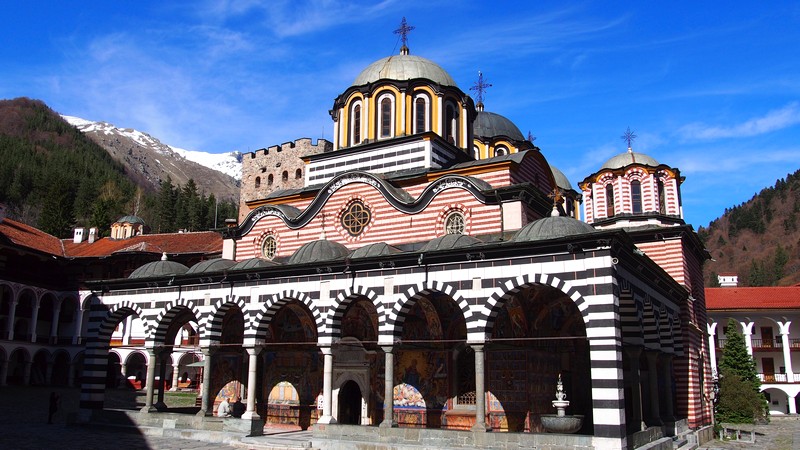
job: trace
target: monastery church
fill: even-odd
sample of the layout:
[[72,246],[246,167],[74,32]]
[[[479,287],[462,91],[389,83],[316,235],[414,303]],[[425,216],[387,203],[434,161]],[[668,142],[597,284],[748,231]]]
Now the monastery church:
[[[632,150],[632,143],[574,186],[509,119],[483,108],[484,79],[474,85],[475,99],[459,87],[443,67],[409,51],[404,31],[401,52],[370,63],[332,102],[333,141],[303,139],[245,154],[239,222],[223,230],[220,256],[188,266],[169,259],[147,263],[124,277],[89,280],[80,295],[87,338],[82,379],[81,416],[84,421],[102,415],[109,374],[125,360],[120,344],[138,338],[148,357],[135,368],[147,390],[146,415],[170,414],[163,402],[163,380],[202,372],[198,419],[210,421],[221,397],[243,398],[242,418],[224,419],[225,425],[256,434],[269,429],[314,431],[314,448],[345,448],[350,440],[389,449],[404,445],[492,448],[540,447],[547,440],[545,417],[557,414],[553,404],[559,384],[566,394],[568,417],[583,416],[574,434],[558,434],[560,445],[602,449],[630,449],[672,435],[707,430],[711,422],[711,389],[702,266],[708,255],[694,231],[682,218],[680,170]],[[176,355],[196,355],[180,364]]]

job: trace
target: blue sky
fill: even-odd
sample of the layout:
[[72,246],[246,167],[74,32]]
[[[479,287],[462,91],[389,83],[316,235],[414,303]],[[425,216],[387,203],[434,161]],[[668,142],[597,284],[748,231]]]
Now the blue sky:
[[507,116],[524,132],[532,132],[545,156],[576,184],[626,147],[620,137],[629,126],[638,136],[632,147],[680,170],[686,178],[682,191],[686,221],[698,228],[800,166],[800,2],[577,2],[396,0],[339,2],[330,0],[270,0],[83,2],[12,2],[2,7],[3,25],[0,31],[0,98],[30,97],[40,99],[60,113],[142,130],[174,146],[211,152],[250,151],[303,137],[332,137],[332,121],[326,111],[368,63],[399,51],[396,29],[404,15],[415,28],[408,39],[411,52],[435,61],[447,70],[465,92],[475,83],[479,69],[492,86],[485,95],[486,110]]

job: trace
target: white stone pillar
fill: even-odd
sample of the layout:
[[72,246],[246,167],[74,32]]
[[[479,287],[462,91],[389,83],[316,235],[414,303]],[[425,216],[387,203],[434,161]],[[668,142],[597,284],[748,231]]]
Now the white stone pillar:
[[397,427],[396,421],[394,421],[393,410],[394,372],[394,363],[393,346],[383,346],[382,349],[384,351],[385,359],[385,363],[384,382],[385,386],[384,393],[384,418],[379,427]]
[[14,340],[14,327],[16,307],[18,303],[18,299],[15,298],[10,301],[9,306],[9,314],[7,318],[7,330],[8,340]]
[[179,366],[180,357],[183,354],[178,354],[173,357],[173,369],[172,384],[169,391],[178,391],[179,371],[180,367]]
[[714,378],[718,376],[717,362],[716,355],[716,348],[715,337],[716,333],[717,323],[707,323],[708,339],[708,343],[710,363],[712,374]]
[[484,432],[491,430],[486,425],[485,390],[484,382],[485,378],[484,361],[484,345],[471,345],[471,346],[475,353],[475,377],[476,399],[476,421],[471,431]]
[[248,369],[247,392],[247,397],[246,412],[242,415],[242,419],[260,419],[255,407],[256,397],[258,356],[262,349],[261,347],[256,347],[254,348],[246,348],[248,355]]
[[[405,89],[402,89],[398,98],[398,100],[400,103],[400,130],[394,134],[395,137],[409,134],[406,129],[406,104],[407,98]],[[393,126],[394,129],[394,123]]]
[[787,395],[787,402],[789,410],[789,414],[797,414],[796,401],[795,397],[794,397]]
[[74,324],[74,331],[72,339],[72,345],[76,345],[80,343],[82,324],[83,317],[82,310],[79,306],[74,314],[76,314]]
[[[363,99],[363,103],[361,123],[361,142],[374,139],[374,136],[370,135],[372,128],[369,124],[375,121],[370,117],[370,105],[371,97],[365,95]],[[351,147],[352,145],[355,143],[351,143]]]
[[155,374],[157,362],[157,352],[153,349],[148,349],[148,353],[149,359],[147,367],[146,382],[146,389],[145,404],[141,410],[141,412],[148,413],[157,411],[153,404],[153,399],[155,380]]
[[324,362],[323,387],[323,414],[316,423],[325,424],[337,423],[336,419],[332,417],[332,381],[333,355],[330,347],[320,347],[323,354]]
[[791,356],[790,339],[789,339],[791,320],[784,323],[778,321],[779,331],[782,342],[782,349],[784,361],[784,365],[787,378],[787,382],[792,383],[794,382],[794,377]]
[[31,335],[30,338],[30,342],[35,343],[37,338],[37,326],[39,309],[41,305],[41,298],[36,298],[33,306],[32,313],[30,328]]
[[752,337],[754,325],[754,322],[744,323],[746,322],[740,322],[743,329],[743,334],[745,341],[748,353],[751,357],[753,356],[752,341]]
[[56,344],[58,341],[58,322],[60,314],[61,302],[57,301],[54,306],[51,325],[50,334],[50,338],[49,340],[51,344]]

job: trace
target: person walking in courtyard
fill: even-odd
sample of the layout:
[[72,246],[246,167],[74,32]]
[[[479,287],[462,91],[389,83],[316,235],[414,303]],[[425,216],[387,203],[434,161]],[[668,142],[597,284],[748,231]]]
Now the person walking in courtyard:
[[60,403],[60,398],[58,394],[54,391],[50,393],[49,402],[49,407],[48,424],[52,424],[53,416],[57,412],[59,403]]

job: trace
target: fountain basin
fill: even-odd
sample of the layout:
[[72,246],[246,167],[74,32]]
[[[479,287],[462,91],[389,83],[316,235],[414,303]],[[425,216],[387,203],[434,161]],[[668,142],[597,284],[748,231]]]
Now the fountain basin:
[[582,415],[567,415],[561,416],[549,414],[540,416],[541,423],[547,432],[568,434],[577,432],[581,428],[584,416]]

